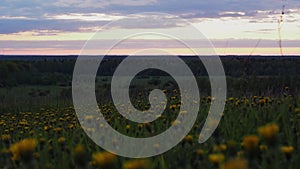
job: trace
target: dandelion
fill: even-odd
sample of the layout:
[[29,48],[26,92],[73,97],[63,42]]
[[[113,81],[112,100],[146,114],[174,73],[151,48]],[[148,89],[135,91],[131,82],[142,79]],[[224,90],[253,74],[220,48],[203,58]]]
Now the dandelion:
[[141,130],[142,130],[143,126],[143,124],[138,124],[138,129]]
[[220,151],[220,147],[219,146],[215,144],[214,146],[213,144],[213,152],[219,152]]
[[11,137],[9,134],[4,134],[1,136],[1,140],[6,144],[9,144]]
[[278,136],[279,128],[277,124],[268,124],[264,126],[258,128],[258,133],[271,144],[273,144],[275,141],[277,134]]
[[114,163],[116,159],[116,155],[112,154],[108,152],[97,152],[92,155],[92,165],[96,166],[100,168],[105,168],[109,169],[114,168]]
[[35,130],[32,130],[28,133],[32,136],[33,136],[35,132],[33,131]]
[[228,140],[226,144],[228,152],[230,156],[235,156],[236,154],[236,150],[237,152],[236,147],[236,142],[233,140],[229,140],[229,142]]
[[235,159],[233,159],[227,162],[219,168],[222,169],[248,169],[248,164],[246,160],[245,159],[237,158]]
[[78,145],[74,148],[73,152],[74,156],[74,160],[76,164],[77,165],[81,167],[85,167],[88,163],[88,159],[87,152],[86,153],[85,149],[82,145]]
[[227,149],[227,145],[223,144],[222,143],[219,147],[221,151],[226,151]]
[[59,138],[58,139],[58,143],[60,144],[64,144],[66,141],[65,137],[61,137]]
[[126,132],[128,133],[131,127],[130,125],[126,125],[125,129],[126,127]]
[[284,153],[286,155],[287,159],[290,159],[292,154],[294,151],[294,147],[292,146],[282,146],[280,149],[282,153]]
[[192,143],[193,139],[193,136],[191,135],[187,135],[184,139],[185,143],[186,142]]
[[237,153],[237,157],[242,158],[244,155],[244,151],[238,151]]
[[175,120],[171,122],[172,126],[180,125],[182,123],[178,120]]
[[295,108],[294,112],[297,114],[300,114],[300,108]]
[[40,154],[36,152],[34,154],[33,152],[33,156],[35,159],[39,159],[40,158]]
[[58,127],[59,128],[55,128],[54,131],[59,133],[60,132],[62,131],[62,128]]
[[174,110],[178,107],[175,105],[170,105],[169,109]]
[[33,153],[37,145],[37,141],[34,139],[25,139],[21,141],[14,144],[10,147],[10,151],[11,151],[13,155],[12,159],[13,161],[22,160],[26,162],[30,161],[32,159]]
[[204,153],[203,149],[198,149],[197,152],[198,155],[202,156]]
[[262,152],[267,150],[269,148],[265,145],[260,145],[259,148],[261,152],[262,150]]
[[243,140],[242,145],[244,149],[248,152],[252,154],[253,153],[257,150],[258,145],[259,141],[259,138],[255,135],[250,135],[243,138]]
[[124,169],[149,169],[151,168],[150,165],[149,161],[144,159],[136,159],[138,160],[133,160],[125,162],[123,166]]
[[209,161],[215,164],[220,164],[221,163],[225,160],[225,156],[223,154],[219,153],[220,154],[210,154],[208,158],[209,158]]

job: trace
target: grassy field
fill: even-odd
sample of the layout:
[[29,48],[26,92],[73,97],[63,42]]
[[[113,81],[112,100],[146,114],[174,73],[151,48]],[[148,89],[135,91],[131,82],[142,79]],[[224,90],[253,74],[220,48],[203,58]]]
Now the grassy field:
[[[0,168],[11,169],[61,169],[72,168],[83,169],[87,168],[92,169],[185,169],[203,168],[214,169],[279,169],[283,168],[292,169],[300,168],[300,156],[299,152],[300,138],[300,100],[297,85],[299,81],[296,76],[290,73],[276,76],[268,74],[258,75],[245,75],[239,64],[245,61],[236,63],[236,71],[240,71],[239,76],[228,76],[228,96],[221,122],[211,138],[203,144],[198,143],[198,134],[204,123],[212,99],[206,90],[200,90],[201,95],[200,108],[196,122],[190,132],[177,146],[165,153],[154,157],[143,159],[133,159],[117,156],[107,152],[90,140],[79,124],[72,104],[71,87],[68,81],[58,77],[67,76],[68,73],[56,74],[50,77],[56,78],[59,83],[41,84],[34,85],[30,83],[16,84],[21,82],[16,79],[3,81],[0,90],[0,140]],[[176,125],[176,118],[179,112],[180,102],[177,85],[165,85],[173,80],[163,76],[149,78],[141,77],[132,82],[132,100],[138,108],[144,109],[148,107],[147,92],[153,88],[159,88],[164,90],[168,98],[167,110],[153,123],[140,124],[125,120],[118,113],[110,97],[103,99],[109,92],[110,75],[97,78],[96,93],[100,109],[111,126],[121,133],[134,137],[147,137],[159,134],[172,125]],[[209,88],[206,76],[198,76],[198,80],[203,89]],[[44,75],[49,77],[48,72],[44,70],[36,79]],[[149,80],[146,90],[141,84]],[[86,120],[96,118],[87,115]],[[287,69],[294,66],[285,65]],[[153,145],[154,149],[161,145]],[[17,62],[18,69],[22,68]]]

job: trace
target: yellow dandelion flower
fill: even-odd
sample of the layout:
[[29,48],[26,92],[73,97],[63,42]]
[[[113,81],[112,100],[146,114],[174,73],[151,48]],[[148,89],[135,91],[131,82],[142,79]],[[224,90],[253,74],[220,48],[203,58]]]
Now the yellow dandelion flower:
[[135,159],[137,160],[133,160],[125,162],[123,166],[124,169],[149,169],[151,168],[150,165],[149,161],[144,159]]
[[295,110],[295,113],[298,113],[296,114],[300,113],[300,108],[295,108],[294,112]]
[[40,155],[39,153],[35,152],[34,154],[33,152],[33,156],[35,159],[39,159]]
[[222,143],[219,147],[221,151],[226,151],[227,149],[227,145],[223,144]]
[[241,157],[240,158],[244,156],[244,151],[238,151],[237,153],[237,157]]
[[69,129],[73,129],[74,127],[73,123],[72,125],[71,123],[68,127]]
[[233,159],[227,162],[219,168],[222,169],[248,169],[248,163],[245,159],[237,158],[235,159]]
[[35,149],[37,145],[37,141],[34,139],[25,139],[21,141],[14,144],[10,147],[10,151],[11,151],[13,155],[12,160],[14,160],[15,161],[20,159],[26,161],[30,160]]
[[193,140],[193,136],[191,135],[187,135],[184,139],[184,141],[188,142],[192,142]]
[[204,153],[203,149],[198,149],[197,152],[198,155],[202,156]]
[[260,151],[265,151],[269,148],[265,145],[260,145],[259,147]]
[[250,135],[243,138],[243,140],[242,145],[245,150],[249,152],[253,152],[256,151],[259,141],[259,138],[255,135]]
[[31,130],[29,133],[31,136],[34,135],[35,131],[34,133],[34,130]]
[[116,159],[116,155],[112,154],[108,152],[97,152],[92,155],[92,163],[93,165],[98,167],[101,168],[113,168],[114,163]]
[[169,109],[174,110],[177,108],[177,105],[170,105]]
[[62,128],[58,127],[53,130],[56,132],[61,132],[62,130]]
[[262,137],[268,141],[274,141],[274,140],[278,134],[279,130],[279,128],[277,124],[268,124],[264,126],[258,128],[258,132]]
[[218,145],[214,144],[213,147],[213,152],[219,152],[220,151],[220,147]]
[[85,151],[84,147],[81,145],[77,145],[74,149],[74,155],[77,155],[75,156],[83,154]]
[[225,160],[225,156],[224,155],[220,153],[221,154],[210,154],[208,158],[209,158],[209,161],[215,164],[217,164],[221,163]]
[[8,134],[3,134],[1,137],[2,142],[3,141],[7,141],[11,139],[11,136]]
[[74,155],[74,160],[76,164],[76,165],[81,166],[86,166],[88,163],[88,157],[87,153],[85,149],[82,145],[77,145],[74,149],[73,151]]
[[61,137],[59,138],[58,139],[58,143],[62,144],[66,142],[66,141],[65,137]]
[[182,123],[178,120],[175,120],[171,122],[172,126],[180,125]]
[[285,154],[292,154],[294,150],[294,147],[292,146],[283,146],[280,148],[281,152],[283,152]]

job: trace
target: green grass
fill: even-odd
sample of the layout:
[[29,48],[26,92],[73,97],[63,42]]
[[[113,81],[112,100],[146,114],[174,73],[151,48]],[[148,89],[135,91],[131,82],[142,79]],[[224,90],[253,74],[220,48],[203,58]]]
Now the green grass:
[[[208,168],[219,168],[222,164],[231,159],[239,157],[245,159],[251,168],[284,168],[295,169],[300,167],[299,160],[300,156],[299,151],[300,139],[299,141],[300,129],[299,112],[295,112],[300,105],[299,99],[290,97],[268,98],[255,96],[244,98],[229,98],[220,124],[210,139],[205,144],[198,144],[198,135],[200,130],[203,125],[210,103],[207,97],[202,98],[199,114],[196,123],[189,133],[192,139],[185,139],[172,149],[161,155],[147,159],[150,163],[147,168],[177,169]],[[0,134],[3,138],[0,144],[0,149],[2,152],[0,158],[0,167],[17,168],[54,168],[58,169],[69,168],[80,168],[79,164],[75,161],[76,156],[74,152],[75,145],[82,145],[86,151],[86,168],[98,168],[91,163],[93,153],[104,151],[86,136],[78,122],[74,110],[72,106],[59,107],[46,105],[46,108],[41,108],[30,111],[23,111],[12,113],[6,112],[2,112],[0,118]],[[101,104],[100,108],[112,126],[120,132],[134,137],[154,135],[164,131],[176,117],[178,113],[178,109],[167,109],[163,116],[150,126],[142,125],[142,127],[135,123],[126,120],[122,120],[112,104]],[[29,153],[30,163],[21,158],[15,161],[11,160],[12,154],[4,150],[9,149],[14,144],[26,138],[33,138],[37,140],[37,147]],[[274,144],[270,145],[266,140],[258,135],[257,131],[258,127],[265,125],[269,123],[276,123],[279,127],[279,133],[274,139]],[[255,156],[250,156],[249,152],[245,151],[241,143],[246,135],[257,135],[260,139]],[[209,154],[222,153],[225,157],[225,161],[219,164],[214,164],[209,161]],[[113,168],[122,168],[125,163],[132,160],[124,157],[116,157],[112,164]],[[294,150],[289,159],[280,149],[283,146],[293,146]],[[20,97],[27,97],[25,93],[29,92],[31,87],[19,87],[13,90],[21,92]],[[258,148],[263,145],[268,146],[267,150],[263,151]],[[56,90],[58,92],[58,88],[50,87],[51,93]],[[4,135],[10,135],[9,139],[3,141]],[[49,89],[48,87],[40,87],[42,90]],[[202,154],[196,153],[200,150],[204,153]],[[130,130],[125,128],[130,124]],[[228,142],[235,142],[233,146]],[[179,102],[175,100],[173,104]],[[223,146],[227,149],[219,148]],[[65,138],[64,142],[61,138]]]

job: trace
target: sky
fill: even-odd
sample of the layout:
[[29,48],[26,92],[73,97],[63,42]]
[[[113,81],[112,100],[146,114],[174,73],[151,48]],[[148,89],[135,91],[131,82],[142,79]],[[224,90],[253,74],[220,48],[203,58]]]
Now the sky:
[[[204,35],[213,46],[217,54],[222,55],[236,54],[241,55],[295,55],[300,54],[300,0],[211,0],[207,1],[201,0],[85,0],[54,0],[50,1],[38,0],[0,0],[0,55],[19,54],[37,55],[41,54],[50,55],[78,55],[85,44],[97,31],[103,34],[97,41],[98,47],[92,50],[98,54],[104,54],[109,43],[116,40],[125,32],[134,32],[142,30],[146,32],[154,32],[158,30],[166,32],[180,33],[184,32],[188,36],[183,40],[191,42],[193,48],[201,48],[197,40],[197,33],[188,31],[191,25]],[[173,40],[160,36],[141,36],[128,39],[110,51],[110,54],[125,54],[137,52],[149,48],[155,48],[169,51],[176,54],[189,55],[190,51]],[[125,18],[130,18],[130,22],[119,21]],[[152,19],[145,19],[145,15],[149,16],[150,11]]]

